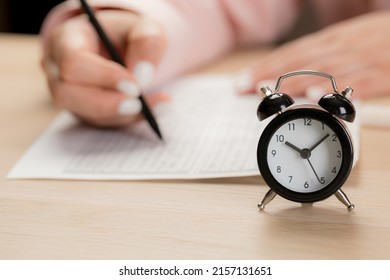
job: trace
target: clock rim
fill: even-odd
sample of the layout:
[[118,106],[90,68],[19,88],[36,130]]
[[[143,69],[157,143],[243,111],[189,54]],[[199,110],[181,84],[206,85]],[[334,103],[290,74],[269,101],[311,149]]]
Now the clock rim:
[[[295,108],[286,111],[276,116],[266,127],[262,133],[258,143],[257,152],[257,157],[258,167],[262,177],[269,187],[280,196],[292,201],[304,203],[316,202],[327,198],[337,192],[347,180],[352,169],[353,161],[353,146],[349,132],[345,126],[334,116],[328,112],[323,110],[320,108]],[[326,123],[337,135],[341,145],[343,157],[339,172],[333,180],[326,187],[314,192],[304,193],[291,190],[285,187],[276,180],[268,167],[267,154],[270,138],[281,126],[291,120],[304,118],[305,117],[315,119]]]

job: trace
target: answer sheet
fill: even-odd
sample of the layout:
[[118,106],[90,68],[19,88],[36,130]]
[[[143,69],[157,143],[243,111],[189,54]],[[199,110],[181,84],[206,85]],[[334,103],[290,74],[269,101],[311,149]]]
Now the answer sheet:
[[159,140],[146,121],[142,121],[125,129],[99,129],[81,124],[74,116],[66,112],[62,112],[38,140],[30,148],[9,173],[8,178],[86,179],[105,179],[110,180],[121,179],[180,179],[249,176],[259,174],[256,159],[257,142],[261,133],[262,127],[256,116],[256,110],[261,98],[257,95],[239,95],[234,91],[233,80],[228,76],[195,76],[176,81],[162,90],[170,95],[171,101],[158,105],[153,110],[165,141]]

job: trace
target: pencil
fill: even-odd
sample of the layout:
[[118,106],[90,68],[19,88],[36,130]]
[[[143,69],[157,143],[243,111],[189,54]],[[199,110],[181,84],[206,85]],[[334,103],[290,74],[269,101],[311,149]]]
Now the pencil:
[[[121,65],[126,67],[125,63],[104,31],[102,27],[95,16],[93,11],[89,5],[86,0],[80,0],[82,6],[89,19],[97,34],[103,44],[111,57],[111,59]],[[148,122],[151,127],[161,140],[163,139],[162,135],[159,128],[156,120],[141,94],[139,97],[139,99],[142,105],[142,112],[144,116]]]

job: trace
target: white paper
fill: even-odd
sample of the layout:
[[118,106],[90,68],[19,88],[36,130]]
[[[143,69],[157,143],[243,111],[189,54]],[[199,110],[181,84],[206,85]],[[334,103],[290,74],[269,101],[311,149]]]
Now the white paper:
[[163,143],[158,139],[147,123],[143,121],[126,129],[97,129],[80,124],[70,113],[62,112],[46,131],[31,147],[11,171],[7,178],[113,179],[167,179],[204,178],[257,175],[256,150],[261,130],[261,126],[256,116],[256,109],[260,101],[259,97],[255,95],[240,96],[235,93],[231,78],[226,76],[198,76],[181,80],[164,89],[171,97],[171,101],[157,106],[154,111],[164,138]]
[[[142,121],[125,129],[100,129],[80,124],[74,116],[66,112],[62,112],[38,140],[30,148],[9,173],[8,178],[20,179],[25,178],[109,180],[146,179],[184,179],[249,176],[259,175],[256,158],[258,141],[264,126],[272,117],[260,123],[257,118],[256,110],[261,98],[257,95],[239,95],[234,91],[233,80],[230,76],[195,76],[180,80],[163,89],[172,97],[170,101],[153,109],[164,138],[163,142],[158,139],[146,121]],[[351,130],[358,140],[358,129],[355,125]],[[355,147],[356,160],[359,149]]]

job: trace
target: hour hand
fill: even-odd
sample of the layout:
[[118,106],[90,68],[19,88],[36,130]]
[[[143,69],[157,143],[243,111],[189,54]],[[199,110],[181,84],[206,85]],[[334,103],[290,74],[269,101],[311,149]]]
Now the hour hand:
[[286,140],[285,144],[294,150],[301,154],[302,152],[302,150],[297,147],[289,142],[287,141]]

